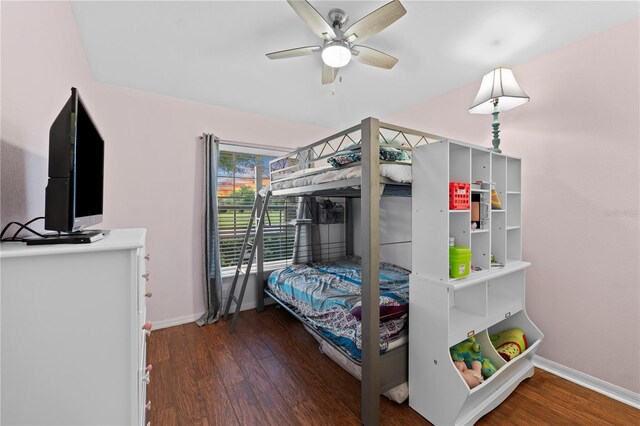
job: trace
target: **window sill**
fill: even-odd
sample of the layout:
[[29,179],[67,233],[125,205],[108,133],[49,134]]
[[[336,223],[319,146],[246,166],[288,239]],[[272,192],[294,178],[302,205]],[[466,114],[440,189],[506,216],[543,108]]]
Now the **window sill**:
[[[265,272],[274,270],[284,268],[292,263],[290,258],[289,260],[285,260],[266,262],[263,265],[263,269]],[[221,268],[221,275],[223,279],[227,278],[234,277],[236,268],[235,265],[231,267],[225,267]],[[257,268],[257,264],[253,264],[250,275],[255,275]],[[246,268],[246,265],[243,266]]]

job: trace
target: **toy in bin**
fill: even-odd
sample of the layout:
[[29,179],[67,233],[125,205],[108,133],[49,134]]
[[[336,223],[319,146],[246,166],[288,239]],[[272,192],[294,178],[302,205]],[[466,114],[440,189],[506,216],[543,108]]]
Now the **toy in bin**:
[[450,278],[462,278],[468,276],[470,272],[471,250],[467,247],[459,246],[455,246],[455,241],[454,237],[450,237],[449,242],[449,250]]
[[475,337],[472,336],[450,348],[450,353],[455,366],[470,389],[478,386],[484,379],[489,377],[497,371],[496,365],[488,358],[483,358],[480,344],[476,341]]
[[470,210],[470,184],[461,182],[449,182],[449,210]]
[[495,333],[490,336],[491,343],[503,359],[508,362],[515,358],[527,349],[528,345],[524,330],[517,328],[508,329],[501,332]]

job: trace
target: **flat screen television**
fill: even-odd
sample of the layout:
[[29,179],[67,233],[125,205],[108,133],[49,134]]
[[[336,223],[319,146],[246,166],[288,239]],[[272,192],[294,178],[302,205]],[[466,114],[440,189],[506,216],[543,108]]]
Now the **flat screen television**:
[[70,97],[52,124],[49,135],[49,152],[48,181],[45,197],[45,229],[66,233],[73,233],[81,231],[85,228],[102,222],[103,213],[104,171],[104,141],[78,93],[77,88],[72,88]]

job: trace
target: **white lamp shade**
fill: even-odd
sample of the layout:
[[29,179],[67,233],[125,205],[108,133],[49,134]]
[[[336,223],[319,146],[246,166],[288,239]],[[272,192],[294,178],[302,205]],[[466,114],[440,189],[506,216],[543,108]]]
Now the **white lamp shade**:
[[469,113],[482,114],[489,114],[493,113],[494,105],[494,100],[498,99],[497,107],[499,112],[503,112],[512,109],[529,101],[529,96],[520,88],[515,79],[511,69],[499,67],[495,69],[484,76],[478,93],[472,105],[469,109]]
[[322,52],[322,58],[324,63],[328,66],[334,68],[339,68],[344,66],[348,64],[352,56],[351,52],[346,43],[338,41],[334,41],[326,44]]

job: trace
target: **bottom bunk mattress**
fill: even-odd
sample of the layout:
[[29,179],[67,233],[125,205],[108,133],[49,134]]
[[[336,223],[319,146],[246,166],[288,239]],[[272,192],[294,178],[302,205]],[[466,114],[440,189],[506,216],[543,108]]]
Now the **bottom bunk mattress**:
[[[317,335],[317,333],[305,325],[305,329],[318,341],[320,351],[329,357],[334,362],[358,380],[362,380],[362,367],[354,362],[348,357],[336,349]],[[383,395],[392,401],[401,404],[408,398],[408,382],[404,380],[404,382],[384,392]],[[405,336],[396,340],[394,344],[406,344],[407,337]]]
[[[361,271],[360,259],[356,257],[349,257],[338,261],[323,263],[314,263],[293,265],[273,272],[268,279],[268,287],[274,295],[284,302],[295,307],[301,316],[328,339],[346,350],[356,360],[361,360]],[[407,320],[409,297],[409,271],[397,266],[380,262],[380,353],[389,350],[403,333]]]

